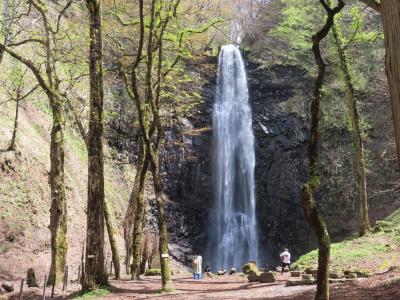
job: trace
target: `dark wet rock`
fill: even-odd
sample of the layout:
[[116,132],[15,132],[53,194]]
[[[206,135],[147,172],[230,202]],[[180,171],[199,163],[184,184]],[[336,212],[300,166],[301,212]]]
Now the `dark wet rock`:
[[276,281],[274,274],[275,273],[269,272],[265,272],[260,274],[260,282],[263,283],[271,283]]

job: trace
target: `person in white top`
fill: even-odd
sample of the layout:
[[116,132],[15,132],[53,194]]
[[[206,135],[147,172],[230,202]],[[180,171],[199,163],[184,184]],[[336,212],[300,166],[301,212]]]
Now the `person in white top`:
[[280,255],[280,257],[282,264],[282,275],[286,266],[289,268],[289,272],[291,270],[290,267],[290,263],[291,255],[288,251],[288,249],[284,249],[284,253],[283,251]]
[[202,257],[199,255],[197,255],[195,259],[194,259],[192,264],[193,266],[194,275],[194,279],[200,280],[202,277]]

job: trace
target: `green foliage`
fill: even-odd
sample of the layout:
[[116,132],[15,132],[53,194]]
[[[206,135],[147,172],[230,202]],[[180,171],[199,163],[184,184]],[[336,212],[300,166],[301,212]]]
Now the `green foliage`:
[[[397,238],[400,236],[400,209],[399,209],[386,219],[378,222],[373,233],[363,237],[349,238],[341,242],[331,244],[331,261],[332,269],[341,270],[350,266],[353,268],[360,264],[362,265],[366,260],[372,259],[378,261],[382,261],[381,266],[387,264],[386,260],[397,254],[396,249],[400,244],[400,239]],[[318,256],[318,250],[314,250],[302,256],[293,264],[293,268],[303,270],[307,268],[314,268],[317,266]],[[363,270],[367,272],[371,270]]]
[[101,297],[105,297],[111,294],[111,292],[108,286],[102,286],[97,289],[82,293],[83,292],[79,293],[76,297],[73,297],[73,299],[89,299]]
[[161,269],[149,269],[145,271],[145,276],[161,276]]
[[295,63],[309,69],[314,65],[313,58],[311,51],[311,37],[317,31],[319,24],[322,24],[322,17],[324,16],[322,8],[316,1],[308,0],[301,1],[295,0],[282,0],[282,2],[285,6],[282,10],[282,20],[271,32],[272,35],[284,41],[290,45],[287,54],[289,62]]
[[254,274],[258,274],[260,273],[257,267],[254,263],[246,263],[242,268],[242,272],[246,275]]

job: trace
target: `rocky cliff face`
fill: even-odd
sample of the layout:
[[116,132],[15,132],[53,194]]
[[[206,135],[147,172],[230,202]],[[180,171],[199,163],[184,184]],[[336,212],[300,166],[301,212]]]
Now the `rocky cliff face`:
[[[260,240],[262,249],[261,253],[263,261],[272,261],[283,246],[296,246],[300,254],[312,244],[312,238],[304,221],[298,195],[299,186],[306,178],[306,162],[307,126],[304,112],[307,103],[304,91],[292,82],[307,83],[309,80],[305,72],[298,68],[274,66],[269,70],[259,70],[257,64],[247,63],[251,106],[252,104],[254,134],[256,138],[256,167],[255,174],[256,182],[257,212]],[[168,193],[179,213],[171,211],[175,225],[170,227],[174,242],[188,250],[192,249],[201,253],[206,253],[208,236],[213,232],[212,224],[208,224],[208,216],[213,207],[212,162],[212,131],[207,131],[191,137],[189,141],[191,155],[191,159],[176,156],[171,160],[165,161]],[[204,75],[208,78],[202,90],[205,101],[199,109],[199,114],[189,120],[190,126],[196,129],[212,127],[211,121],[216,75],[216,58],[207,62],[214,65],[214,73]],[[192,247],[187,246],[188,239]]]
[[[315,247],[316,243],[314,236],[305,222],[299,198],[299,188],[307,179],[307,164],[308,114],[312,88],[312,79],[306,71],[297,66],[285,66],[275,63],[263,69],[256,63],[248,62],[247,67],[254,132],[256,139],[256,167],[255,171],[257,204],[257,213],[261,251],[261,263],[266,264],[277,264],[279,251],[284,247],[291,249],[294,258]],[[197,134],[183,138],[187,150],[178,152],[175,147],[166,148],[167,157],[164,161],[167,192],[171,199],[170,208],[170,229],[173,252],[177,258],[184,262],[194,252],[206,254],[208,236],[213,233],[213,224],[208,224],[208,216],[213,206],[212,165],[212,131],[206,129],[212,127],[211,120],[216,74],[217,60],[209,57],[205,63],[210,71],[201,73],[205,80],[202,89],[203,102],[194,116],[184,120],[185,128]],[[339,240],[357,231],[357,196],[352,161],[351,137],[348,131],[338,131],[322,128],[321,157],[321,170],[322,178],[321,187],[317,195],[320,208],[326,218],[333,240]],[[386,216],[398,206],[397,197],[395,191],[390,192],[398,175],[395,164],[391,163],[394,156],[394,147],[390,116],[390,106],[387,99],[371,95],[363,97],[372,123],[366,148],[370,151],[369,167],[372,171],[369,177],[369,189],[372,221]],[[170,135],[179,134],[179,130],[171,128]],[[385,122],[379,117],[379,113],[387,116]],[[376,192],[387,189],[379,198]]]

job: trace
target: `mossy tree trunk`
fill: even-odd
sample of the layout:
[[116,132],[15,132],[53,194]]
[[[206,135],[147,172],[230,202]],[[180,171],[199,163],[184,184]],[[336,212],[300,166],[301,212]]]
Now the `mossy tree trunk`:
[[160,175],[158,155],[154,155],[151,164],[151,168],[153,179],[158,212],[158,218],[159,240],[159,252],[161,265],[162,285],[162,289],[166,291],[173,289],[172,285],[171,270],[170,266],[168,244],[167,223],[165,213],[165,200],[162,180]]
[[112,254],[112,260],[114,267],[115,274],[115,278],[118,279],[120,278],[120,259],[118,246],[115,237],[115,232],[112,220],[111,213],[111,209],[108,204],[106,200],[105,199],[104,206],[104,212],[106,225]]
[[355,95],[355,91],[352,78],[350,72],[347,55],[342,38],[342,34],[338,25],[334,22],[332,29],[334,39],[339,58],[341,70],[343,74],[346,90],[346,103],[351,122],[351,127],[354,150],[355,150],[355,162],[358,185],[359,209],[359,224],[360,228],[359,232],[361,237],[370,230],[369,214],[367,192],[367,183],[365,169],[364,145],[361,132],[359,117],[357,106],[357,100]]
[[85,273],[82,287],[84,291],[88,290],[107,283],[107,277],[104,262],[104,175],[103,148],[102,140],[103,132],[103,77],[102,54],[102,36],[101,13],[101,0],[86,0],[90,21],[90,46],[89,61],[90,83],[90,110],[88,140],[88,194],[87,217],[86,254]]
[[50,223],[49,227],[51,234],[51,264],[49,276],[47,284],[60,283],[63,277],[66,265],[67,255],[67,212],[66,197],[64,179],[64,127],[65,121],[63,107],[63,103],[59,97],[52,97],[50,102],[53,116],[53,124],[51,132],[50,158],[51,166],[49,178],[51,191]]
[[141,244],[143,233],[143,223],[145,212],[145,207],[144,190],[146,177],[149,166],[149,159],[148,150],[145,150],[145,156],[144,161],[142,167],[139,171],[140,173],[140,177],[138,191],[136,195],[136,206],[134,222],[133,233],[133,237],[132,250],[133,258],[131,272],[132,279],[140,279],[140,273],[141,251]]
[[20,104],[19,101],[20,95],[20,91],[18,88],[17,93],[17,98],[15,102],[16,106],[15,111],[15,116],[13,129],[12,136],[10,143],[10,145],[8,148],[9,151],[14,151],[15,149],[16,138],[18,127],[19,109]]
[[312,49],[318,68],[318,74],[315,82],[313,96],[311,104],[311,122],[308,149],[309,171],[309,180],[301,188],[301,202],[306,220],[310,225],[318,240],[318,267],[316,300],[329,300],[329,270],[330,248],[330,239],[326,224],[319,213],[317,208],[314,194],[320,185],[319,162],[318,150],[319,136],[320,102],[326,66],[321,55],[320,47],[320,43],[328,34],[333,24],[334,17],[344,6],[343,0],[338,0],[338,5],[332,9],[325,0],[320,0],[321,5],[323,6],[327,14],[327,17],[324,26],[312,38]]
[[[110,246],[112,254],[112,259],[114,266],[116,279],[120,279],[120,256],[118,246],[115,237],[115,228],[113,224],[112,217],[112,212],[110,209],[106,199],[104,201],[104,210],[105,222],[110,243]],[[86,146],[88,151],[88,138],[84,128],[83,124],[70,100],[66,96],[65,100],[66,99],[69,109],[73,112],[74,118],[80,134]]]
[[[126,271],[130,275],[131,269],[130,263],[133,251],[134,222],[136,213],[136,207],[137,199],[139,195],[144,195],[144,184],[142,185],[140,184],[144,165],[145,158],[143,137],[139,136],[138,141],[139,141],[138,146],[139,146],[137,167],[132,190],[129,201],[127,210],[125,215],[124,226],[124,237],[126,253],[125,261]],[[146,171],[147,175],[147,173],[147,166]]]
[[388,0],[381,0],[381,13],[383,20],[383,25],[385,41],[386,55],[386,71],[389,87],[392,106],[393,119],[395,132],[395,136],[397,147],[398,160],[400,165],[400,1]]
[[397,148],[398,162],[400,165],[400,50],[400,1],[396,0],[383,0],[379,1],[375,0],[360,0],[380,13],[382,17],[385,43],[386,55],[385,63],[392,107],[392,111],[395,133],[395,137]]

